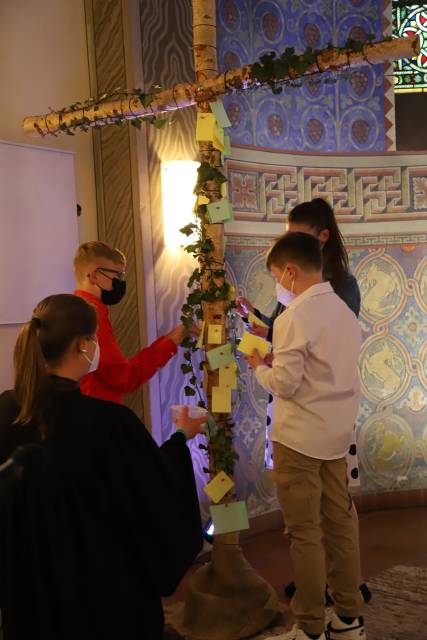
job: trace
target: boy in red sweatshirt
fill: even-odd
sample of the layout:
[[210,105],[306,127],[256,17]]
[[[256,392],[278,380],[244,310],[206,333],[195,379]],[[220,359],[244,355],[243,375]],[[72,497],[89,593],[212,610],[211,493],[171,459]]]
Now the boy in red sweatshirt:
[[[97,370],[85,376],[81,382],[81,390],[86,395],[119,403],[123,402],[123,394],[133,392],[146,382],[177,353],[177,349],[184,337],[184,326],[179,324],[168,334],[159,338],[151,345],[143,349],[131,358],[126,358],[122,353],[116,340],[110,320],[108,306],[119,303],[126,293],[126,258],[122,252],[103,242],[93,241],[82,244],[77,251],[74,261],[74,270],[77,286],[75,294],[85,299],[96,308],[98,319],[97,337],[100,349],[100,360]],[[197,332],[197,327],[190,330],[193,334]]]

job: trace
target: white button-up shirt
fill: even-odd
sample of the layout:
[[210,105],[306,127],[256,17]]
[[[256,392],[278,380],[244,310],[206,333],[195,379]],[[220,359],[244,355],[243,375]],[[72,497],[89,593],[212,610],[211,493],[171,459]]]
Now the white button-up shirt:
[[260,384],[273,395],[272,440],[310,457],[327,460],[340,458],[347,454],[358,409],[360,395],[358,365],[361,342],[361,330],[356,316],[334,292],[329,283],[321,283],[312,286],[294,299],[283,313],[275,320],[273,334],[273,367],[261,365],[256,368],[256,377]]

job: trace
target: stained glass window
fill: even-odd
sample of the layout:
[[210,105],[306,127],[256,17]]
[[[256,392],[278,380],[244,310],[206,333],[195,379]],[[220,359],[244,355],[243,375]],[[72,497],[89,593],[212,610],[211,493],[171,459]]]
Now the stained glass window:
[[417,58],[396,61],[394,64],[394,88],[395,92],[414,92],[427,91],[427,4],[405,3],[401,1],[393,2],[393,35],[397,37],[403,37],[412,35],[418,33],[421,39],[421,50]]

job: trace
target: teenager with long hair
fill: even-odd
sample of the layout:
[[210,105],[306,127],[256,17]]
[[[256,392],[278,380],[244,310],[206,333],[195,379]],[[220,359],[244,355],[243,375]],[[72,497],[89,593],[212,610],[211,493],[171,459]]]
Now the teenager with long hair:
[[96,309],[78,296],[62,294],[48,297],[38,304],[30,321],[25,324],[17,339],[14,356],[16,376],[14,389],[0,394],[0,464],[9,458],[19,445],[37,444],[45,454],[43,465],[29,465],[9,504],[0,514],[0,607],[3,613],[4,640],[65,640],[107,638],[161,640],[163,632],[162,596],[171,594],[202,546],[200,515],[191,458],[185,441],[201,432],[203,419],[191,419],[186,411],[178,420],[179,429],[159,448],[138,417],[129,409],[117,403],[88,397],[80,392],[79,381],[99,364]]

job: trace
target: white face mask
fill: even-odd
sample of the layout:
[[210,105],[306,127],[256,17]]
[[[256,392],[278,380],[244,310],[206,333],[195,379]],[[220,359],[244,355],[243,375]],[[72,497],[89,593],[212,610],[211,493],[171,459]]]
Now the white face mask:
[[89,369],[88,369],[87,373],[90,373],[96,371],[98,367],[100,358],[100,350],[98,341],[91,340],[96,345],[94,355],[92,361],[86,354],[86,350],[81,349],[81,352],[83,356],[87,361],[90,365]]
[[296,296],[295,294],[284,287],[281,283],[276,283],[276,294],[278,302],[287,307],[293,300]]
[[276,294],[278,302],[287,307],[293,300],[296,296],[293,291],[294,285],[294,280],[292,283],[292,289],[291,291],[286,288],[281,284],[285,271],[284,271],[280,280],[276,285]]

